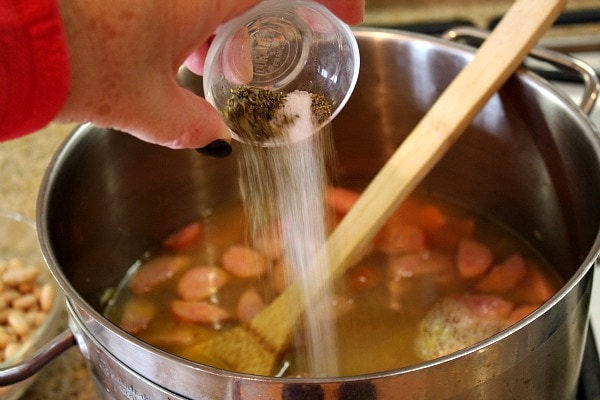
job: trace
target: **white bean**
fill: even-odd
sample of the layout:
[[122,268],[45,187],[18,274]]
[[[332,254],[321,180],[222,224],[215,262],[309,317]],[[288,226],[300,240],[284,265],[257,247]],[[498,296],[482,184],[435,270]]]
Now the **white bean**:
[[0,300],[4,301],[7,303],[12,305],[13,301],[19,297],[21,296],[20,292],[14,289],[7,289],[0,293]]
[[9,326],[13,328],[15,332],[20,336],[25,336],[30,330],[30,325],[22,312],[17,310],[12,310],[8,315],[8,322]]
[[55,300],[55,287],[50,283],[42,283],[39,277],[42,269],[34,265],[26,265],[15,259],[7,261],[0,260],[0,362],[12,357],[32,337],[36,328],[42,325],[47,318]]
[[1,330],[0,331],[0,349],[4,349],[7,345],[13,341],[13,339],[9,333],[4,329],[3,329]]
[[6,325],[8,320],[8,314],[9,314],[11,310],[10,308],[5,308],[7,309],[0,310],[0,324]]
[[14,267],[12,266],[8,269],[2,274],[2,281],[7,285],[12,286],[16,286],[25,283],[31,282],[39,273],[39,268],[32,265],[31,266],[19,267]]
[[42,286],[39,299],[40,305],[42,310],[48,312],[52,307],[54,303],[55,297],[55,289],[52,284],[47,283]]
[[46,319],[48,315],[47,312],[36,310],[32,311],[29,311],[25,316],[31,327],[39,327]]
[[15,309],[22,310],[26,310],[31,308],[38,304],[38,297],[33,294],[29,293],[15,299],[12,303],[12,304]]
[[11,342],[5,347],[4,352],[4,360],[8,359],[15,355],[17,353],[21,346],[21,344],[16,342]]

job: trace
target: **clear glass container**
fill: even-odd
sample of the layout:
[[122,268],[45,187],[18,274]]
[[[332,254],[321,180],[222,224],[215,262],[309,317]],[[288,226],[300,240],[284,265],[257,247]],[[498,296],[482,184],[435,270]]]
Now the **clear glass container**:
[[[223,115],[230,128],[235,139],[248,142],[247,137],[241,138],[235,127],[223,112],[231,95],[231,90],[240,87],[252,87],[287,94],[298,91],[319,95],[328,102],[331,109],[329,117],[319,122],[318,128],[330,123],[344,106],[353,90],[358,76],[360,60],[357,42],[351,29],[325,7],[313,1],[297,0],[265,0],[242,15],[230,21],[220,29],[211,45],[206,60],[203,80],[205,96]],[[262,146],[277,145],[276,140],[261,141],[254,143]]]

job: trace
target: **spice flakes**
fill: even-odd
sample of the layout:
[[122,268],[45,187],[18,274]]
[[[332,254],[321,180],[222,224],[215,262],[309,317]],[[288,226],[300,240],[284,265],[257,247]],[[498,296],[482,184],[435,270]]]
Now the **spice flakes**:
[[[231,95],[223,112],[226,119],[231,129],[243,139],[252,142],[262,142],[285,139],[288,128],[297,122],[300,117],[300,113],[283,111],[288,97],[287,94],[255,87],[241,86],[230,90]],[[310,96],[311,111],[313,123],[319,125],[328,119],[332,112],[332,107],[322,95],[304,92]]]

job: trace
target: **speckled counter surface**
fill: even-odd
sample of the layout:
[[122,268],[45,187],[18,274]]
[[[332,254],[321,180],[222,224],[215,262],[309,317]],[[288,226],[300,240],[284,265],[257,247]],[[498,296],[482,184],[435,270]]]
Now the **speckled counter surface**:
[[[16,140],[0,143],[0,209],[17,211],[29,217],[34,219],[38,191],[45,171],[55,151],[74,126],[70,125],[59,125],[51,124],[41,131]],[[47,400],[51,399],[72,400],[79,400],[96,399],[88,372],[83,358],[76,348],[72,348],[42,369],[35,382],[23,396],[23,399],[34,400]],[[61,329],[67,329],[67,317],[65,312],[58,323]]]
[[55,151],[75,125],[65,125],[51,124],[42,130],[33,134],[17,139],[0,143],[0,208],[18,211],[31,218],[35,217],[35,205],[40,184],[48,164]]

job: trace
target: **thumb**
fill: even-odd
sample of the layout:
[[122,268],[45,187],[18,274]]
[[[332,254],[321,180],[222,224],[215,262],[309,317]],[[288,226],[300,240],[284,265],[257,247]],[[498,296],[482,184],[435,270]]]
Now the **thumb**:
[[[231,138],[230,133],[220,114],[212,105],[202,98],[178,85],[174,78],[173,79],[165,85],[146,85],[153,93],[147,93],[142,104],[127,117],[128,125],[119,128],[145,141],[176,149],[183,148],[202,148],[218,139],[230,142]],[[140,104],[132,102],[131,104]],[[139,102],[139,98],[135,101]]]

